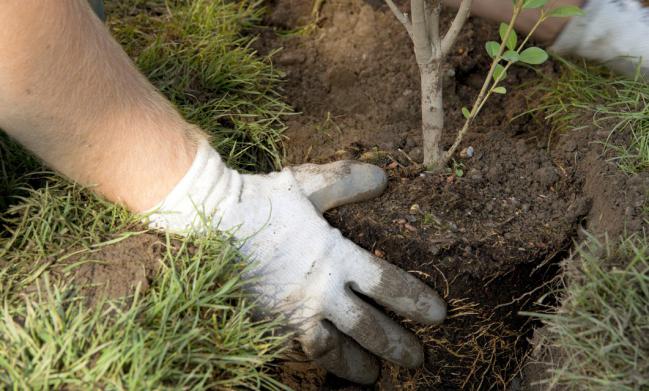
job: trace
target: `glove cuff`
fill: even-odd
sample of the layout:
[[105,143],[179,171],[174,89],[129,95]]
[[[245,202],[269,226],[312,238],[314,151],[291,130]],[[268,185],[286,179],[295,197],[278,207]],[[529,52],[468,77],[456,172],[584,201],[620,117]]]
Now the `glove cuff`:
[[226,166],[219,155],[210,145],[207,140],[200,140],[195,158],[190,168],[185,175],[158,206],[148,212],[149,227],[177,233],[187,233],[191,230],[198,231],[204,231],[209,225],[210,221],[220,217],[219,211],[225,208],[230,200],[236,199],[241,190],[242,181],[240,174]]
[[585,15],[572,17],[549,50],[561,55],[573,54],[591,60],[608,63],[606,65],[621,73],[631,74],[635,72],[638,62],[642,61],[641,67],[649,70],[649,42],[646,38],[649,34],[649,11],[636,0],[588,0],[583,8]]

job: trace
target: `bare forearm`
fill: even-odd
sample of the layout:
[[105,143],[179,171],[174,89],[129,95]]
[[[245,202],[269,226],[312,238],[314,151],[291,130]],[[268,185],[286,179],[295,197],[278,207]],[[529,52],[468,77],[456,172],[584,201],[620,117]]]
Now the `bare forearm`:
[[52,167],[74,180],[87,185],[97,185],[96,190],[112,200],[124,203],[133,210],[141,211],[152,207],[168,193],[189,168],[195,153],[195,140],[201,137],[150,84],[137,70],[119,45],[115,42],[84,0],[7,0],[0,7],[0,106],[0,127],[36,154]]

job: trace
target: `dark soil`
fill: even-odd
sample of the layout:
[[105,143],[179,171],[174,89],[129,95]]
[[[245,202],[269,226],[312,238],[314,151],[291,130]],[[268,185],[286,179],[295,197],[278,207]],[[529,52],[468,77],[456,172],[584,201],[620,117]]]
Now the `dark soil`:
[[[290,163],[323,162],[345,158],[360,159],[384,166],[391,177],[386,193],[373,201],[340,208],[326,215],[330,222],[361,246],[415,274],[444,294],[450,304],[450,316],[442,326],[425,328],[406,322],[424,341],[428,356],[424,367],[413,372],[386,364],[376,389],[522,389],[525,383],[520,370],[529,350],[534,323],[517,313],[534,307],[558,272],[557,264],[570,249],[582,226],[596,233],[618,235],[626,228],[634,230],[641,228],[641,211],[647,188],[647,177],[627,178],[603,158],[600,145],[591,142],[607,135],[584,131],[550,139],[551,128],[540,116],[518,115],[534,104],[535,85],[559,71],[556,64],[548,63],[539,70],[542,76],[527,68],[516,68],[508,74],[507,95],[492,98],[463,143],[476,151],[472,158],[457,157],[452,169],[438,174],[424,174],[416,163],[422,160],[419,111],[419,75],[408,36],[381,0],[329,0],[324,3],[316,29],[309,35],[278,36],[276,30],[291,30],[308,23],[312,2],[297,0],[273,0],[267,23],[274,28],[263,31],[256,47],[262,52],[284,48],[273,60],[286,74],[285,95],[301,115],[288,118],[287,154]],[[472,104],[490,62],[483,49],[485,40],[494,39],[497,25],[473,18],[463,32],[445,70],[446,147],[463,121],[460,108]],[[288,363],[281,378],[296,389],[359,389],[303,363]],[[446,12],[443,20],[448,23],[452,13]]]

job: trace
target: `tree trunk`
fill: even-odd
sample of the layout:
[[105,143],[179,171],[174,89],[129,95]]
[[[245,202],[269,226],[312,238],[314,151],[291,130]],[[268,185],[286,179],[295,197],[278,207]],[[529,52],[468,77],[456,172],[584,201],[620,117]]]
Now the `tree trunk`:
[[421,105],[422,121],[424,164],[427,169],[437,169],[439,164],[443,159],[443,153],[440,145],[444,124],[443,94],[441,68],[441,62],[436,60],[426,64],[420,64],[421,88]]

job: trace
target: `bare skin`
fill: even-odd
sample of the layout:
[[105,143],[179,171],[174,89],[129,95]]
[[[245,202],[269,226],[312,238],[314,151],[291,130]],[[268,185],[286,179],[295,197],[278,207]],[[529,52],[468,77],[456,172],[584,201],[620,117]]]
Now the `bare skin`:
[[[474,0],[471,11],[472,15],[500,22],[508,22],[513,10],[513,3],[509,0]],[[568,22],[570,18],[552,18],[548,20],[535,31],[534,38],[546,44],[552,44]],[[535,10],[525,10],[518,18],[515,26],[518,31],[526,33],[530,31],[538,19],[541,11]],[[549,7],[572,5],[582,7],[586,0],[555,0],[549,2]],[[458,8],[462,0],[443,0],[444,5],[454,8]]]
[[133,211],[144,211],[153,207],[165,197],[191,166],[196,150],[196,141],[202,136],[199,130],[184,120],[164,97],[140,74],[126,54],[91,10],[86,0],[4,0],[0,9],[0,51],[3,55],[0,64],[0,127],[60,173],[82,184],[96,186],[95,190],[110,200],[124,204]]

